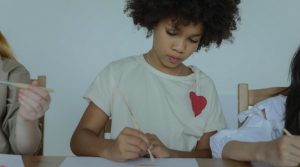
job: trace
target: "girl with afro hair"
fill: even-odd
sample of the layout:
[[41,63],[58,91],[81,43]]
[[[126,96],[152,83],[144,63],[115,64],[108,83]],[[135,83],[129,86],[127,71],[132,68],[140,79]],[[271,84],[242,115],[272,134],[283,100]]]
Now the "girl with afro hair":
[[[180,157],[212,157],[208,139],[219,130],[225,128],[225,121],[217,93],[213,81],[206,74],[196,67],[183,64],[186,59],[203,47],[208,48],[212,43],[219,47],[223,40],[232,40],[232,32],[236,27],[239,17],[237,5],[240,1],[232,0],[127,0],[124,12],[133,19],[133,23],[140,28],[146,28],[148,37],[153,36],[153,45],[147,53],[125,58],[112,62],[101,71],[86,92],[85,98],[90,102],[71,139],[71,149],[76,155],[91,156],[98,156],[117,161],[123,161],[151,155],[157,158]],[[112,121],[110,139],[99,137],[110,117]]]

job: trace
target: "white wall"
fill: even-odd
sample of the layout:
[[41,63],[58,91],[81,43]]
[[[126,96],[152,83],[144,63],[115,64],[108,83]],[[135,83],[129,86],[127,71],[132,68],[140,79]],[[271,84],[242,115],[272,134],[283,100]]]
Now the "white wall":
[[[107,64],[113,60],[147,51],[151,45],[151,39],[145,39],[146,32],[142,30],[138,31],[133,25],[131,20],[123,12],[124,0],[50,0],[46,1],[34,0],[0,0],[0,30],[5,34],[18,58],[28,69],[34,78],[39,74],[45,74],[48,78],[48,86],[56,90],[52,95],[52,105],[46,116],[45,155],[68,155],[72,154],[69,148],[69,140],[87,104],[81,97],[98,72]],[[218,49],[212,48],[206,52],[203,50],[191,57],[185,64],[195,64],[213,78],[219,92],[229,127],[235,127],[236,121],[236,91],[237,83],[246,82],[256,88],[277,85],[288,85],[288,67],[292,56],[300,42],[300,0],[243,0],[241,4],[241,22],[238,31],[234,32],[235,38],[234,43],[225,42],[223,46]]]

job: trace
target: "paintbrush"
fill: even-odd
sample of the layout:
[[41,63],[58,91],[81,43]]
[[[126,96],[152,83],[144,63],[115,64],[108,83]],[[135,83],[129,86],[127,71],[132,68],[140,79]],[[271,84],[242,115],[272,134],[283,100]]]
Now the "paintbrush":
[[294,136],[286,129],[283,130],[285,134],[289,136]]
[[[127,98],[124,96],[126,95],[124,95],[120,92],[125,100],[126,105],[128,109],[130,117],[136,129],[140,130],[140,126],[139,126],[137,121],[133,114],[133,113],[130,108],[128,102]],[[150,157],[151,161],[155,161],[155,159],[153,155],[150,150],[151,149],[147,149],[147,151]]]
[[[27,88],[31,85],[22,83],[17,83],[6,81],[0,81],[0,85],[1,84],[12,86],[19,88]],[[49,92],[54,92],[54,90],[50,88],[39,87]]]

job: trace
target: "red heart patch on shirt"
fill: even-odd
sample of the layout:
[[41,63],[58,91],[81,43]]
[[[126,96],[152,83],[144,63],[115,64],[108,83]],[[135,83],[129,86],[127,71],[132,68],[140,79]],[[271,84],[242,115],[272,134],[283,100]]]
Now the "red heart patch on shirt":
[[205,107],[207,103],[207,101],[205,97],[196,95],[196,93],[192,91],[189,94],[190,96],[192,107],[194,114],[195,118],[196,117],[200,114],[201,114],[202,111]]

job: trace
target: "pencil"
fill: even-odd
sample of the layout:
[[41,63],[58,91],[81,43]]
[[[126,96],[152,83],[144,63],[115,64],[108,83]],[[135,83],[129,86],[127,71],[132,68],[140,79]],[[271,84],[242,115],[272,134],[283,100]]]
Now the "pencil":
[[286,129],[282,130],[285,131],[283,132],[289,136],[294,136]]
[[[128,102],[127,98],[121,93],[125,100],[126,105],[128,109],[130,117],[136,129],[140,130],[140,126],[139,126],[137,121],[133,114],[133,113],[130,108]],[[150,157],[151,161],[155,161],[155,159],[152,153],[148,147],[147,151]]]
[[[0,81],[0,84],[8,85],[13,86],[19,88],[27,88],[31,85],[22,83],[17,83],[6,81]],[[50,88],[46,88],[42,87],[41,88],[49,92],[54,92],[54,90]]]

